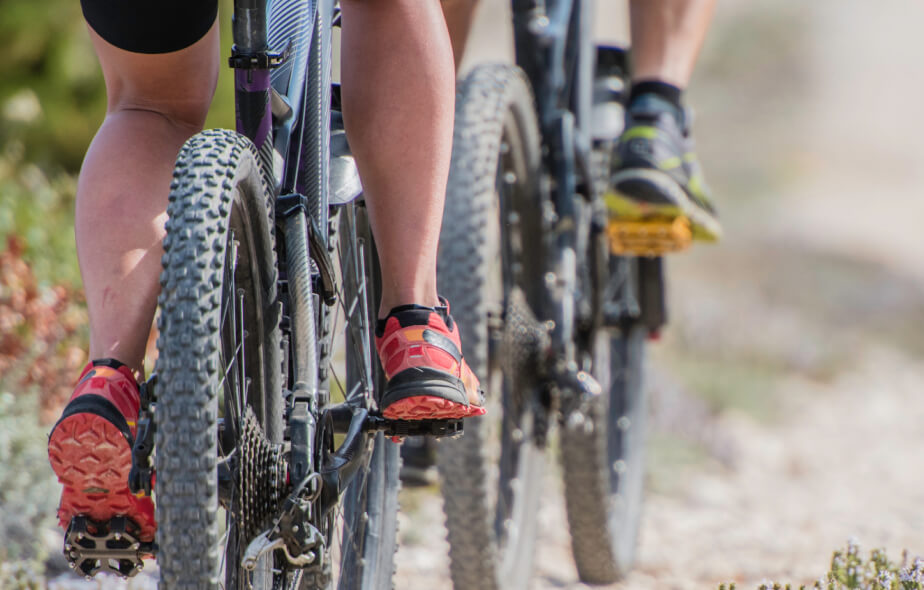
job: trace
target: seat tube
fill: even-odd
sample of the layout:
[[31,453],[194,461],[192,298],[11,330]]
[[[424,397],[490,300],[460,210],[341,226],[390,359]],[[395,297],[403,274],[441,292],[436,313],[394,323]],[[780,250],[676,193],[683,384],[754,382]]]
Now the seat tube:
[[576,115],[577,126],[582,133],[587,134],[592,103],[593,73],[595,57],[592,26],[593,0],[575,0],[573,11],[572,38],[571,42],[575,44],[577,49],[575,80],[573,87],[573,109]]
[[232,65],[235,69],[236,121],[237,131],[251,139],[262,156],[273,146],[270,138],[272,130],[272,119],[270,93],[271,76],[268,62],[267,31],[267,0],[234,0]]
[[267,0],[234,0],[233,30],[233,43],[240,53],[254,54],[267,51]]

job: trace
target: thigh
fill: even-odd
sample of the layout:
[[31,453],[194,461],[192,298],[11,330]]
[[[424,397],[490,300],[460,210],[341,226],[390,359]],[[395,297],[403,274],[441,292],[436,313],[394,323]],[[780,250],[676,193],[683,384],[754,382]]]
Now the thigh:
[[219,67],[219,36],[216,22],[217,0],[177,0],[151,2],[99,0],[82,0],[83,11],[90,29],[91,38],[102,68],[107,87],[108,110],[139,109],[157,112],[179,121],[195,125],[202,124],[214,91]]

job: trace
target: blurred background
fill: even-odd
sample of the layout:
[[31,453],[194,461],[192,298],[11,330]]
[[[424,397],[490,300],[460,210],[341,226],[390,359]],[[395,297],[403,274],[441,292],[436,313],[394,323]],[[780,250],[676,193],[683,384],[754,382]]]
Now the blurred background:
[[[831,554],[853,536],[866,550],[883,546],[896,561],[904,550],[924,555],[924,395],[924,239],[919,228],[924,220],[924,137],[920,101],[924,81],[919,34],[924,5],[913,0],[753,0],[720,2],[688,98],[696,113],[694,132],[707,177],[715,192],[727,235],[723,243],[672,257],[668,267],[671,325],[650,349],[648,380],[652,401],[650,470],[637,569],[619,588],[715,588],[720,581],[752,588],[763,579],[809,584],[827,571]],[[11,587],[13,577],[59,587],[123,587],[114,580],[86,583],[67,580],[53,515],[59,491],[45,460],[45,436],[84,359],[86,329],[71,228],[75,179],[84,151],[104,112],[104,89],[75,0],[0,0],[0,215],[0,587]],[[438,489],[403,491],[396,587],[409,590],[449,588],[445,537]],[[581,588],[573,566],[553,451],[542,509],[535,589]],[[511,59],[506,1],[483,0],[466,65]],[[611,40],[626,40],[624,2],[598,1],[598,33]],[[209,125],[232,127],[233,106],[225,70]],[[153,587],[149,578],[133,580],[132,587]]]

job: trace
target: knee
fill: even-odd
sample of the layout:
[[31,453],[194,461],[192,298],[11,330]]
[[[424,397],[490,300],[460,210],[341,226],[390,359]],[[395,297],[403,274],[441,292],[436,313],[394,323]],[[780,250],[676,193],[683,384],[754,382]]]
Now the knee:
[[217,26],[201,40],[186,49],[164,54],[145,54],[128,52],[112,46],[98,38],[94,39],[106,83],[107,95],[107,112],[112,113],[129,110],[143,110],[160,114],[176,124],[202,128],[217,84],[219,57]]
[[107,112],[114,113],[132,110],[137,111],[145,111],[161,115],[172,123],[179,126],[193,128],[197,131],[203,127],[211,102],[214,86],[203,89],[197,89],[187,93],[178,93],[167,90],[154,90],[147,88],[123,88],[118,92],[109,94]]

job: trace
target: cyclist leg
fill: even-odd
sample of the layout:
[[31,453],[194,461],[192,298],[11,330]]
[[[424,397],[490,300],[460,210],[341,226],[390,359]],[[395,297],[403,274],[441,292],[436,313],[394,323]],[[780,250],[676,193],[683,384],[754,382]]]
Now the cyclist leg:
[[[218,34],[213,11],[206,10],[200,29],[187,43],[177,39],[176,13],[158,3],[170,18],[163,36],[151,31],[154,42],[178,41],[181,47],[133,46],[145,40],[143,33],[132,34],[129,26],[109,30],[113,15],[108,5],[84,0],[84,9],[91,26],[91,37],[103,70],[108,95],[107,114],[88,151],[78,183],[75,232],[90,321],[90,359],[70,401],[49,437],[49,459],[64,488],[58,514],[61,525],[66,527],[74,515],[83,514],[102,522],[117,514],[125,514],[139,526],[142,539],[151,539],[155,527],[151,499],[133,497],[126,484],[132,458],[127,439],[134,436],[139,407],[138,382],[145,346],[156,307],[166,205],[174,161],[183,142],[201,128],[216,84],[218,61]],[[146,10],[132,5],[128,24]],[[150,29],[151,19],[141,22]]]
[[436,258],[451,149],[454,111],[454,75],[452,49],[438,0],[344,0],[341,4],[343,12],[342,60],[342,94],[345,126],[363,183],[382,270],[383,291],[376,342],[389,381],[380,403],[386,416],[401,419],[451,418],[484,413],[478,383],[461,356],[458,332],[436,290]]
[[106,80],[108,101],[107,114],[86,155],[78,183],[75,226],[78,254],[90,317],[90,358],[116,358],[136,370],[141,369],[145,345],[156,307],[167,197],[176,155],[184,141],[202,128],[217,78],[218,58],[218,29],[214,27],[192,47],[165,54],[142,54],[122,50],[90,31]]
[[705,38],[717,0],[630,0],[630,22],[633,57],[633,81],[638,82],[649,80],[663,82],[684,89],[688,86],[701,47]]
[[690,138],[689,117],[683,106],[683,92],[688,84],[714,10],[715,0],[630,0],[630,24],[633,54],[633,77],[627,112],[626,127],[616,151],[614,181],[615,193],[606,197],[612,219],[633,221],[655,219],[669,223],[679,218],[691,226],[667,249],[676,249],[688,243],[690,228],[695,239],[716,240],[722,233]]
[[475,11],[479,0],[441,0],[443,11],[450,37],[455,65],[457,71],[463,58],[466,45],[474,18]]

